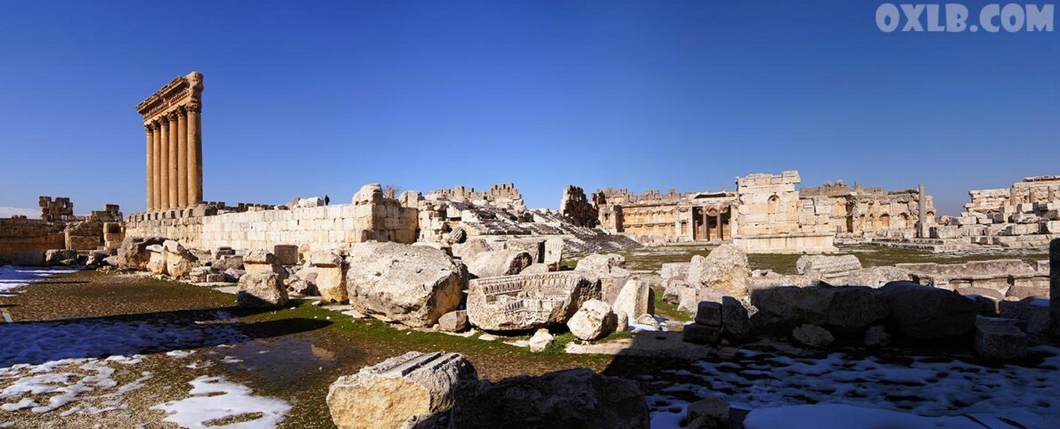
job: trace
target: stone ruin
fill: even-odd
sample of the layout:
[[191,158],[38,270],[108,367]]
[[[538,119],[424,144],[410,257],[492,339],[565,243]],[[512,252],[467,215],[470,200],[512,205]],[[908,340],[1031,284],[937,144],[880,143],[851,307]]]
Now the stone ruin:
[[78,216],[74,214],[72,200],[67,197],[40,196],[38,200],[41,208],[41,219],[35,219],[19,216],[0,220],[0,257],[5,257],[24,265],[42,265],[45,258],[44,252],[51,250],[65,249],[85,252],[98,250],[115,249],[125,235],[119,206],[111,204],[104,205],[103,210],[93,211],[87,216]]
[[1043,248],[1050,240],[1060,237],[1060,197],[1057,192],[1060,187],[1060,176],[1035,176],[1026,178],[1007,189],[973,190],[969,192],[971,201],[964,206],[965,210],[959,217],[944,217],[938,226],[931,230],[931,238],[981,245],[990,245],[1011,248]]

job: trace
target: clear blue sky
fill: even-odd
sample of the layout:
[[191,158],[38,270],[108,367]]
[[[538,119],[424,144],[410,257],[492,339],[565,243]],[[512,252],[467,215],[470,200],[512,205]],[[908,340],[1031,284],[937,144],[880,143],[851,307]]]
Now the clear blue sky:
[[283,203],[295,196],[328,195],[345,203],[363,183],[380,182],[423,191],[463,184],[485,189],[490,183],[515,182],[531,207],[557,207],[564,185],[686,191],[732,187],[735,176],[798,168],[806,186],[837,179],[898,190],[926,183],[943,213],[958,213],[969,189],[1007,186],[1027,175],[1060,174],[1060,32],[1004,34],[880,33],[875,24],[877,1],[840,0],[815,2],[775,1],[414,1],[334,2],[210,1],[2,2],[0,15],[0,206],[35,208],[37,195],[72,196],[79,214],[118,202],[127,215],[145,206],[145,137],[135,105],[174,77],[196,70],[205,73],[203,116],[205,197],[210,200]]

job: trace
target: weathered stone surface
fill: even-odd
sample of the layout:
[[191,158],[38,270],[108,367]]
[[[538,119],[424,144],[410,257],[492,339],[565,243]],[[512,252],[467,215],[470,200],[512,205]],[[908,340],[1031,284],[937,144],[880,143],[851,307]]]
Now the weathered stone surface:
[[623,267],[625,263],[625,257],[615,254],[591,254],[580,260],[576,266],[575,270],[590,273],[600,279],[601,285],[601,299],[606,302],[613,303],[617,297],[620,290],[631,277],[631,273]]
[[543,274],[554,271],[549,265],[543,264],[532,264],[522,270],[519,274]]
[[855,271],[862,269],[862,264],[855,255],[840,255],[836,256],[824,255],[802,255],[796,263],[796,269],[798,273],[803,275],[812,274],[818,275],[826,281],[839,277],[845,276]]
[[503,251],[491,251],[481,252],[466,260],[467,268],[470,273],[479,278],[484,278],[518,274],[534,262],[529,252],[521,251],[501,250]]
[[866,330],[864,338],[864,345],[867,347],[881,347],[886,346],[890,343],[891,337],[884,326],[872,326]]
[[596,299],[592,299],[585,302],[581,307],[570,319],[567,324],[572,334],[576,337],[583,340],[590,341],[597,340],[605,337],[616,330],[617,324],[616,317],[611,310],[611,306],[605,302]]
[[299,263],[299,250],[297,245],[281,244],[273,246],[273,252],[279,264],[284,265],[295,265]]
[[198,266],[198,260],[195,256],[176,241],[172,240],[166,240],[163,245],[163,251],[165,259],[166,269],[166,273],[170,276],[174,278],[180,279],[189,277],[191,270]]
[[978,316],[975,325],[976,331],[974,341],[974,351],[983,358],[995,360],[1012,360],[1024,358],[1027,353],[1027,335],[1018,328],[1016,320]]
[[751,297],[751,303],[758,311],[751,320],[755,329],[778,335],[784,335],[800,325],[807,324],[822,326],[839,335],[853,335],[887,318],[888,310],[886,302],[878,296],[873,288],[853,286],[833,287],[828,286],[799,287],[783,287],[755,290]]
[[792,331],[792,338],[798,343],[802,345],[817,348],[824,348],[829,346],[836,340],[828,330],[815,325],[805,324]]
[[721,302],[707,301],[703,301],[698,304],[698,308],[694,319],[696,323],[708,326],[713,326],[718,327],[722,326],[722,309],[723,305]]
[[372,429],[411,428],[418,427],[416,422],[450,410],[457,402],[477,387],[477,373],[471,362],[459,354],[409,352],[404,355],[386,360],[379,364],[361,369],[357,374],[341,377],[330,386],[326,401],[333,421],[339,429]]
[[63,262],[71,259],[76,260],[78,255],[76,250],[70,249],[53,249],[45,252],[44,264],[48,266],[65,265]]
[[466,310],[459,310],[446,313],[439,318],[438,324],[440,330],[450,332],[461,332],[465,330],[469,327],[468,319]]
[[148,271],[147,265],[151,257],[151,253],[147,249],[148,246],[161,244],[166,240],[159,237],[138,238],[130,237],[126,237],[119,248],[118,253],[118,268],[139,271]]
[[692,323],[684,326],[682,333],[682,337],[683,341],[695,344],[715,344],[720,342],[723,332],[721,327],[704,325],[696,323]]
[[573,225],[584,227],[595,227],[598,223],[598,215],[597,210],[589,201],[582,188],[572,185],[568,185],[564,191],[559,208],[559,212],[570,220]]
[[109,253],[101,251],[93,251],[88,254],[85,265],[97,267],[106,265],[105,261],[110,255]]
[[[757,309],[752,306],[744,299],[737,299],[733,297],[724,297],[722,301],[722,310],[723,332],[727,335],[735,339],[742,339],[746,338],[752,334],[752,325],[750,320],[750,316],[757,313]],[[754,308],[754,312],[749,311],[748,307]]]
[[511,330],[528,330],[566,323],[581,306],[587,300],[600,298],[600,285],[599,280],[575,271],[540,274],[508,276],[470,280],[467,305],[469,320],[473,325],[486,330],[506,331]]
[[359,312],[389,321],[396,321],[413,327],[426,327],[435,324],[442,315],[459,307],[468,276],[466,267],[442,251],[434,248],[393,243],[366,242],[357,244],[350,250],[347,259],[347,290],[350,303]]
[[579,368],[533,376],[522,376],[509,378],[481,387],[478,394],[458,402],[452,412],[452,427],[464,429],[496,429],[501,422],[511,422],[522,429],[573,428],[646,429],[649,425],[648,406],[635,381],[600,375],[588,369]]
[[913,338],[926,340],[964,335],[974,327],[977,313],[975,302],[954,292],[907,282],[892,282],[879,289],[881,295],[887,302],[889,309],[889,320],[905,335]]
[[533,336],[529,339],[529,347],[532,352],[543,352],[553,342],[554,338],[547,329],[542,328],[537,330]]
[[692,258],[687,277],[688,285],[696,290],[698,301],[705,300],[712,291],[725,296],[741,297],[748,295],[748,288],[751,276],[751,272],[746,253],[738,247],[731,244],[724,244],[713,250],[707,257],[697,255]]
[[630,321],[634,321],[644,315],[653,313],[653,292],[648,283],[640,280],[630,279],[625,284],[619,292],[612,307],[613,311],[617,314],[622,314]]
[[275,255],[264,250],[256,249],[246,254],[243,258],[244,269],[248,274],[265,273],[271,272],[279,275],[281,280],[286,278],[287,272],[279,262]]
[[907,281],[911,279],[909,270],[901,268],[884,266],[886,267],[872,267],[864,268],[851,272],[844,276],[833,279],[829,283],[837,285],[864,286],[874,288],[878,288],[891,282],[896,281]]
[[452,252],[454,256],[464,259],[464,260],[469,259],[480,253],[494,250],[485,239],[472,237],[467,239],[463,244],[452,244]]
[[212,266],[218,270],[223,272],[229,269],[243,270],[243,257],[234,255],[222,255],[212,262]]
[[166,274],[166,257],[162,245],[157,245],[146,246],[149,252],[149,259],[146,268],[148,272],[158,275]]
[[286,290],[279,276],[274,273],[268,272],[266,273],[257,273],[247,274],[241,277],[239,281],[239,289],[237,297],[237,305],[240,307],[251,308],[265,308],[282,306],[286,304],[289,299]]
[[349,298],[346,277],[346,269],[343,262],[343,257],[338,251],[320,251],[310,254],[310,262],[315,275],[311,281],[315,286],[322,299],[331,302],[347,302]]
[[564,243],[562,239],[558,238],[550,238],[545,241],[545,253],[542,262],[548,266],[557,268],[561,262],[563,257]]

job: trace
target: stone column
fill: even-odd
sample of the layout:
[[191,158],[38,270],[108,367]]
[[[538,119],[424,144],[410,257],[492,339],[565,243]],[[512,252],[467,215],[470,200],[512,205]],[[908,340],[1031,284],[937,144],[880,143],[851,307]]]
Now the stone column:
[[1060,239],[1055,239],[1051,242],[1049,251],[1050,269],[1050,313],[1054,334],[1060,337]]
[[179,208],[178,199],[179,194],[178,189],[178,178],[177,174],[178,168],[178,149],[177,116],[174,111],[167,115],[170,123],[169,130],[169,166],[168,170],[169,178],[169,208],[174,209]]
[[716,222],[718,233],[719,240],[724,240],[724,231],[722,221],[722,208],[718,206],[716,216]]
[[154,193],[153,183],[154,163],[153,159],[154,155],[153,138],[153,131],[149,124],[145,124],[144,127],[146,135],[146,207],[146,211],[150,211],[153,210],[154,200],[153,191]]
[[920,184],[918,188],[918,198],[919,218],[917,230],[918,237],[923,238],[928,238],[927,227],[927,214],[926,191],[925,185]]
[[150,124],[153,136],[153,176],[152,191],[154,204],[150,211],[156,211],[160,209],[161,203],[161,159],[162,153],[161,132],[159,122],[155,121]]
[[198,103],[191,103],[186,106],[187,140],[187,144],[188,156],[187,160],[188,174],[188,201],[189,205],[193,206],[197,205],[203,201],[202,167],[202,148],[200,114],[202,106]]
[[704,237],[706,241],[710,241],[711,237],[709,227],[709,215],[706,206],[702,206],[701,211],[702,222],[704,229]]
[[162,116],[159,120],[160,126],[161,144],[160,177],[161,175],[160,198],[159,210],[165,210],[171,208],[169,196],[170,190],[169,172],[170,160],[170,154],[169,125],[168,118]]
[[178,146],[177,179],[178,208],[184,208],[188,207],[188,197],[189,193],[188,178],[188,161],[189,155],[188,150],[186,114],[184,107],[178,108],[175,116],[177,123],[176,130]]

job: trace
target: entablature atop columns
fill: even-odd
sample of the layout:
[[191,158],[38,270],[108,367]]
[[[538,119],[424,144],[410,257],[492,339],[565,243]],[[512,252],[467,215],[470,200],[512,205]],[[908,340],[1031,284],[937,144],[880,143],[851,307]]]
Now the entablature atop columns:
[[198,112],[201,106],[200,102],[203,85],[202,73],[192,72],[185,76],[181,76],[176,78],[136,106],[136,110],[143,116],[143,122],[147,124],[174,114],[179,107],[184,107]]

